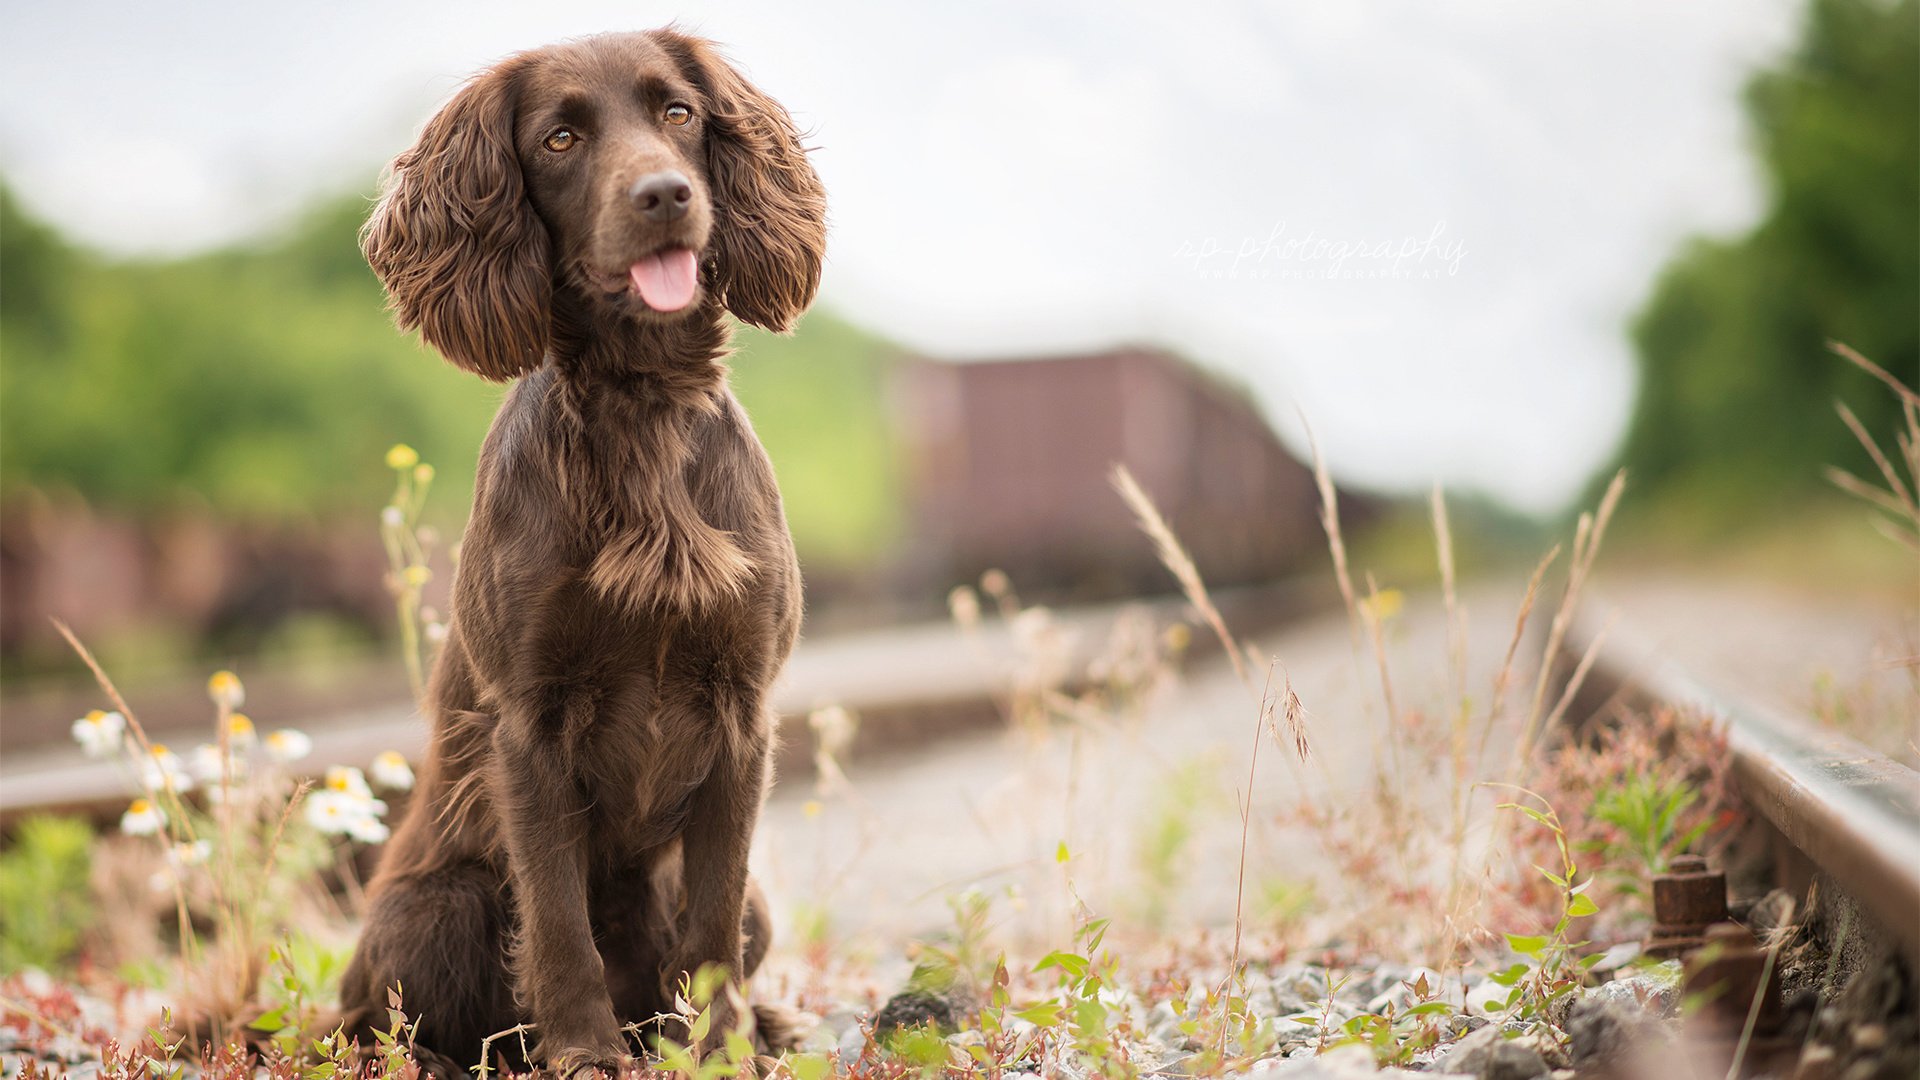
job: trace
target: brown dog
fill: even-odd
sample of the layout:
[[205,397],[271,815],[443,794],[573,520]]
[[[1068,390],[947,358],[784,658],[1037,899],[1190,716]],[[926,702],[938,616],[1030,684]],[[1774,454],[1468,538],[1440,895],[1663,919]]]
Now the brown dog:
[[[400,984],[425,1059],[448,1073],[478,1064],[483,1037],[525,1022],[534,1025],[533,1059],[562,1074],[617,1066],[631,1048],[621,1029],[668,1011],[681,976],[711,962],[744,980],[766,953],[771,922],[747,871],[749,841],[767,786],[773,723],[767,694],[798,636],[800,578],[772,469],[726,379],[727,311],[754,325],[785,331],[814,298],[824,251],[824,195],[787,114],[697,38],[658,31],[595,37],[516,55],[469,82],[393,163],[390,184],[361,237],[403,329],[416,328],[453,363],[492,380],[515,380],[484,444],[457,573],[449,634],[429,687],[431,742],[420,785],[371,885],[369,918],[341,990],[348,1034],[363,1040],[385,1023],[388,989]],[[735,1019],[723,996],[710,1040]]]

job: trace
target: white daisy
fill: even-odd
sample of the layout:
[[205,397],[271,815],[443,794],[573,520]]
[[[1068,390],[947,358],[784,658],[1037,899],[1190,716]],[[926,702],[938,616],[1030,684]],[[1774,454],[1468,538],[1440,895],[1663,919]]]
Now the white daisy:
[[346,833],[353,817],[357,816],[354,800],[338,792],[327,789],[322,789],[312,793],[307,797],[304,809],[304,816],[307,822],[325,834],[336,835]]
[[414,774],[404,756],[396,751],[389,750],[378,755],[371,764],[369,770],[373,782],[386,790],[407,791],[413,787],[415,780]]
[[378,818],[387,809],[382,801],[328,787],[317,791],[308,797],[305,813],[306,820],[321,832],[330,835],[348,835],[363,842],[376,843],[386,838],[386,827]]
[[116,711],[93,710],[71,724],[72,736],[88,757],[97,758],[111,755],[121,746],[126,724],[124,716]]
[[312,751],[312,739],[304,733],[293,729],[281,729],[268,734],[264,740],[265,750],[271,759],[282,764],[289,763],[305,758]]
[[371,799],[372,793],[361,770],[350,766],[331,766],[326,770],[324,784],[327,790],[341,793],[355,799],[364,800]]
[[191,867],[205,864],[210,857],[212,848],[211,842],[206,839],[199,839],[191,842],[178,842],[170,845],[166,853],[166,859],[170,866],[177,868]]
[[385,842],[390,836],[390,828],[377,817],[367,814],[350,817],[347,826],[347,834],[354,840],[367,844],[377,844]]
[[[222,757],[217,746],[210,744],[202,744],[195,749],[189,760],[189,768],[193,775],[203,783],[217,787],[222,781]],[[245,763],[235,755],[229,754],[227,760],[229,780],[239,780]]]
[[135,799],[122,817],[120,826],[123,833],[134,836],[143,836],[154,835],[165,825],[166,817],[163,811],[147,799]]
[[231,671],[221,670],[211,676],[208,683],[208,691],[215,704],[230,710],[239,708],[244,703],[244,688],[237,676]]
[[154,791],[170,788],[177,793],[191,791],[194,786],[194,778],[187,770],[181,758],[164,745],[151,744],[147,758],[139,763],[140,781],[147,790]]
[[258,741],[255,726],[248,715],[235,712],[228,717],[228,743],[231,753],[240,754],[249,749]]

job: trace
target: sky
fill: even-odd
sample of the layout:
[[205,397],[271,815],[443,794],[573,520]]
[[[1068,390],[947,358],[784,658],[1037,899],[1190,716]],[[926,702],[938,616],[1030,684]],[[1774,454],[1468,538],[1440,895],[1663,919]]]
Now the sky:
[[114,256],[177,254],[244,240],[276,227],[316,199],[362,190],[466,75],[518,49],[594,32],[677,24],[715,39],[805,127],[830,198],[831,235],[823,304],[917,351],[954,360],[1039,355],[1135,342],[1161,343],[1244,382],[1291,445],[1304,447],[1303,416],[1344,482],[1391,490],[1479,490],[1531,512],[1563,509],[1619,440],[1631,405],[1634,363],[1624,328],[1674,248],[1691,234],[1739,232],[1765,203],[1738,99],[1747,74],[1791,48],[1803,13],[1792,0],[1618,0],[1608,3],[1376,0],[1271,3],[981,2],[965,5],[823,3],[643,4],[582,0],[289,4],[220,0],[170,5],[92,0],[10,0],[0,11],[0,169],[30,211]]

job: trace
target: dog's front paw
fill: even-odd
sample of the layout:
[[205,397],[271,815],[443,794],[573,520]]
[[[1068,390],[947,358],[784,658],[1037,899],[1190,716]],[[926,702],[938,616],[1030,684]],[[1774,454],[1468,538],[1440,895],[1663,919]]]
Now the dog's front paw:
[[623,1044],[604,1046],[569,1046],[544,1055],[548,1073],[556,1080],[616,1080],[633,1061]]

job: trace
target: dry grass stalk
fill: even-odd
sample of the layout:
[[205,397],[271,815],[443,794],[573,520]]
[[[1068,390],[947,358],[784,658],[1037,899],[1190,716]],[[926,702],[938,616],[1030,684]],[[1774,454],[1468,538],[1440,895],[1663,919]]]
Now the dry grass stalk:
[[1892,389],[1904,404],[1920,407],[1920,393],[1907,386],[1882,368],[1846,344],[1836,341],[1829,341],[1829,348],[1838,355],[1848,360],[1885,384]]
[[[99,686],[123,717],[144,758],[152,759],[154,746],[132,708],[91,652],[64,621],[54,617],[52,624],[89,669]],[[184,885],[179,876],[173,875],[172,890],[180,944],[180,981],[183,986],[190,983],[195,972],[203,969],[202,950],[193,922]],[[197,841],[187,807],[169,771],[162,769],[160,773],[160,790],[168,803],[167,828],[179,830],[178,835],[188,843]]]
[[1550,731],[1561,722],[1596,658],[1602,645],[1614,623],[1614,618],[1610,617],[1594,636],[1566,683],[1562,694],[1547,717],[1544,727]]
[[1278,730],[1269,717],[1269,728],[1276,742],[1290,743],[1297,760],[1303,764],[1313,760],[1305,722],[1305,710],[1288,676],[1283,669],[1283,694],[1279,712],[1286,722],[1288,740],[1282,740]]
[[1920,515],[1920,511],[1898,472],[1856,415],[1843,402],[1835,402],[1837,412],[1880,471],[1887,485],[1887,491],[1875,489],[1842,470],[1833,467],[1830,472],[1860,485],[1861,490],[1854,492],[1872,500],[1880,502],[1894,512],[1910,517]]
[[1314,477],[1321,503],[1319,518],[1328,541],[1338,586],[1349,616],[1350,645],[1358,651],[1361,618],[1351,577],[1340,522],[1336,490],[1310,424],[1302,411],[1300,418],[1308,439]]
[[1613,477],[1595,512],[1581,515],[1576,531],[1567,579],[1559,606],[1554,615],[1525,723],[1515,750],[1518,760],[1524,761],[1530,756],[1539,732],[1546,693],[1552,670],[1552,659],[1558,656],[1597,556],[1604,534],[1624,490],[1626,472],[1622,469]]
[[1263,729],[1270,727],[1275,704],[1272,692],[1272,670],[1278,664],[1270,664],[1267,670],[1255,726],[1246,787],[1237,800],[1241,826],[1236,891],[1233,948],[1227,978],[1231,979],[1238,976],[1239,960],[1244,922],[1244,891],[1251,812],[1259,749],[1262,741]]
[[1452,696],[1457,702],[1464,698],[1467,667],[1467,655],[1465,613],[1458,601],[1454,551],[1447,505],[1442,488],[1436,483],[1430,495],[1430,506],[1435,536],[1437,561],[1441,576],[1444,609],[1446,613]]
[[1160,560],[1174,576],[1188,601],[1216,635],[1227,654],[1239,679],[1251,689],[1252,684],[1239,646],[1230,633],[1212,601],[1193,561],[1154,504],[1125,466],[1116,463],[1111,475],[1112,484],[1135,515],[1140,527],[1153,542]]
[[1517,614],[1511,639],[1502,664],[1494,679],[1490,706],[1482,735],[1479,751],[1483,756],[1488,739],[1497,721],[1504,713],[1507,692],[1511,689],[1518,651],[1524,639],[1525,631],[1546,573],[1559,555],[1561,548],[1557,543],[1542,558],[1529,577],[1522,603]]
[[1384,640],[1381,596],[1374,575],[1367,573],[1368,597],[1362,608],[1375,660],[1382,692],[1385,714],[1381,734],[1388,746],[1392,770],[1391,781],[1396,784],[1402,779],[1398,740],[1393,729],[1400,723],[1401,714],[1398,709]]
[[[150,740],[135,713],[91,652],[77,637],[65,622],[57,618],[49,620],[91,672],[97,683],[126,721],[128,730],[144,755],[152,755],[154,745]],[[187,840],[193,839],[184,811],[184,805],[170,775],[163,769],[161,773],[162,788],[173,804],[169,809],[178,814],[183,826],[188,829]]]
[[1835,402],[1836,412],[1877,467],[1887,487],[1883,490],[1837,467],[1828,467],[1826,475],[1837,487],[1887,512],[1892,520],[1875,516],[1874,526],[1896,542],[1920,553],[1920,395],[1875,364],[1844,344],[1832,342],[1829,348],[1895,390],[1901,404],[1904,428],[1895,432],[1894,440],[1909,476],[1905,478],[1865,426],[1844,403]]

